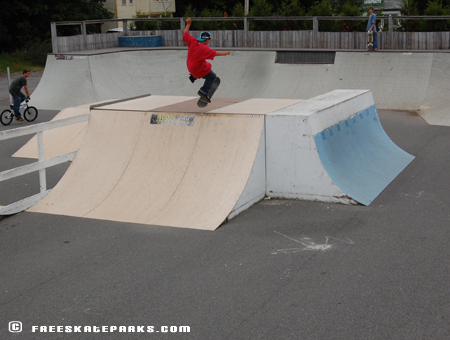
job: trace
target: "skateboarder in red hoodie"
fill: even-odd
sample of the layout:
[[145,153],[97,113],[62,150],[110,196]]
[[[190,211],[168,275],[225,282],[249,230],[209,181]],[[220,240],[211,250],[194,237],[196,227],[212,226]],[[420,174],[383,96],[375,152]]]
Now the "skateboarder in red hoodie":
[[196,39],[189,34],[189,30],[191,25],[191,20],[189,17],[186,21],[186,26],[183,37],[183,41],[187,44],[188,48],[187,63],[187,68],[191,75],[189,78],[193,82],[197,79],[201,78],[205,79],[204,85],[199,89],[198,94],[205,102],[210,103],[211,101],[208,93],[217,76],[211,69],[211,64],[205,60],[208,59],[213,60],[215,56],[225,56],[230,54],[229,50],[225,52],[220,52],[212,49],[208,46],[210,42],[211,36],[211,32],[202,32],[199,38]]

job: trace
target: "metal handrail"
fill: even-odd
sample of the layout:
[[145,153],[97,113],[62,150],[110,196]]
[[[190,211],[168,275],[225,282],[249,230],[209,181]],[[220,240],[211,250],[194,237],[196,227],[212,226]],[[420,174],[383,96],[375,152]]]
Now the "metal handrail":
[[43,132],[52,129],[87,121],[91,115],[89,113],[81,115],[33,125],[4,131],[0,131],[0,141],[32,134],[37,133],[38,149],[38,161],[24,166],[0,172],[0,182],[34,172],[39,170],[40,193],[11,204],[0,209],[0,215],[9,215],[24,211],[35,204],[48,194],[52,190],[47,190],[46,183],[46,168],[67,162],[73,160],[77,152],[72,152],[49,159],[45,159],[43,137]]

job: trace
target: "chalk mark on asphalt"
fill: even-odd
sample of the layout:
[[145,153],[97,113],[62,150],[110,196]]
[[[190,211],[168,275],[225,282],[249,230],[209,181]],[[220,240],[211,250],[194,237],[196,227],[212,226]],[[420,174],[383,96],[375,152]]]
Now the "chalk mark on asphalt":
[[303,251],[323,251],[323,252],[332,248],[332,244],[329,244],[330,239],[336,240],[348,244],[356,244],[352,240],[347,238],[346,240],[339,239],[331,236],[326,236],[325,240],[325,244],[317,244],[308,237],[304,237],[299,240],[293,238],[279,232],[275,231],[273,232],[302,245],[304,247],[298,248],[291,248],[279,249],[271,253],[271,254],[275,255],[281,253],[287,254],[300,252]]

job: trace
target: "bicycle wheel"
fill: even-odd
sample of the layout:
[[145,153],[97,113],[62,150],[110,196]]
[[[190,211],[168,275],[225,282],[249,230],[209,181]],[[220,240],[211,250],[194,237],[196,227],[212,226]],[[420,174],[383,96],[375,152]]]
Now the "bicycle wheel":
[[14,115],[12,111],[13,110],[5,110],[1,113],[0,117],[0,120],[1,124],[6,126],[10,124],[12,124],[11,123],[13,119]]
[[34,121],[37,118],[38,114],[38,110],[34,107],[30,106],[26,108],[24,112],[24,117],[26,121],[30,122]]

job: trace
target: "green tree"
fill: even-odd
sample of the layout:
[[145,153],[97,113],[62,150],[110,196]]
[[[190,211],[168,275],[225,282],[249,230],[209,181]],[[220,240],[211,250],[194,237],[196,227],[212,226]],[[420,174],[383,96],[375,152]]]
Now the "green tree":
[[[335,7],[335,2],[332,0],[324,0],[317,2],[311,7],[307,13],[308,16],[332,16],[334,13]],[[327,21],[321,20],[323,21],[319,21],[319,31],[338,31],[338,26],[335,21]]]
[[[201,21],[196,23],[196,29],[202,30],[219,30],[224,29],[224,21]],[[226,12],[216,7],[215,6],[212,10],[205,8],[201,11],[199,16],[202,17],[224,17],[224,13]]]
[[[49,41],[51,37],[50,28],[50,22],[59,21],[73,21],[95,19],[112,19],[114,15],[103,7],[104,0],[67,0],[63,1],[57,0],[17,0],[15,1],[8,1],[3,4],[0,14],[0,52],[11,52],[22,48],[32,42],[40,42]],[[78,31],[77,26],[70,26],[66,27],[59,27],[58,32],[66,34]],[[98,30],[99,26],[90,25],[89,30]]]
[[[362,1],[353,1],[353,3],[351,2],[344,3],[342,6],[340,6],[339,16],[362,16],[363,12],[362,5]],[[341,25],[341,31],[348,32],[365,31],[367,22],[363,22],[362,20],[346,20],[342,21],[336,23]]]
[[402,6],[401,11],[400,9],[402,15],[419,15],[419,12],[416,1],[414,0],[402,0]]
[[[415,0],[402,0],[402,6],[401,11],[400,9],[402,15],[407,16],[415,15],[419,15],[419,10],[417,6],[417,4]],[[401,20],[399,21],[399,25],[397,28],[398,31],[417,31],[419,28],[419,24],[417,20]]]
[[[267,17],[275,15],[273,7],[267,0],[255,0],[249,11],[248,16],[253,17]],[[263,30],[272,30],[276,24],[274,21],[270,20],[271,21],[257,20],[252,20],[249,24],[250,30],[265,31]]]
[[[244,28],[244,24],[242,20],[237,20],[235,21],[225,21],[224,23],[225,29],[230,30],[243,30]],[[244,6],[242,3],[238,3],[232,8],[230,17],[244,17],[245,15],[245,11]]]
[[[336,0],[334,6],[334,12],[339,15],[342,13],[348,12],[353,13],[357,12],[361,12],[361,13],[356,15],[361,15],[364,3],[364,0]],[[349,16],[355,14],[348,14]]]
[[[429,15],[425,13],[442,13],[442,9],[448,9],[450,6],[450,0],[445,0],[437,1],[433,0],[429,1],[415,0],[402,0],[402,4],[401,13],[404,15]],[[432,15],[441,15],[439,14],[429,14]]]
[[[300,0],[285,0],[282,4],[281,16],[305,16],[306,14],[305,9],[302,4]],[[300,30],[305,29],[305,21],[295,20],[289,20],[284,22],[282,30]]]
[[[199,11],[199,10],[195,8],[190,4],[186,9],[184,17],[222,17],[227,16],[226,12],[216,7],[211,10],[207,8],[204,8]],[[191,30],[221,30],[226,29],[225,21],[220,20],[216,21],[208,20],[210,21],[193,21],[191,26]]]
[[[135,21],[131,26],[133,30],[175,30],[180,29],[180,24],[178,19],[175,21]],[[170,14],[166,13],[162,15],[150,15],[152,14],[138,12],[135,18],[169,18],[174,17]]]
[[[403,4],[401,10],[402,15],[408,16],[409,15],[426,15],[431,16],[446,15],[450,15],[450,0],[441,0],[443,1],[435,0],[425,2],[413,0],[402,0]],[[411,32],[420,31],[446,31],[450,30],[450,22],[441,20],[401,20],[398,30]]]
[[[198,16],[198,12],[197,11],[192,5],[188,5],[184,13],[184,17],[196,17]],[[194,23],[191,24],[194,25]]]
[[[449,21],[437,20],[422,20],[419,26],[421,31],[429,31],[433,32],[440,31],[448,31],[450,26]],[[449,15],[450,11],[449,11],[448,7],[444,7],[441,1],[437,0],[433,1],[429,1],[427,6],[423,14],[426,16],[432,16]]]
[[195,8],[199,13],[205,9],[215,8],[223,12],[230,12],[238,3],[242,3],[244,0],[191,0],[187,1],[177,1],[176,7],[176,11],[173,16],[180,17],[188,17],[187,12],[188,14],[188,8]]

